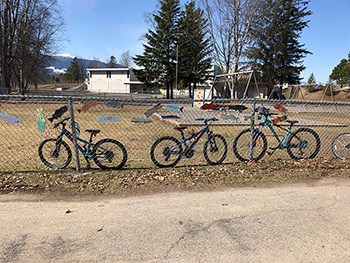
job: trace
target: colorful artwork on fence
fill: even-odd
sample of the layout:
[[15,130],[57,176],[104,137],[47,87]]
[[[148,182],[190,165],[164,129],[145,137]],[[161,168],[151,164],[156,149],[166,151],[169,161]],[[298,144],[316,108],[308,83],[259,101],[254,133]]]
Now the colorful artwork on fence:
[[180,107],[176,105],[168,104],[170,105],[166,105],[166,108],[173,111],[178,111],[182,112],[183,111],[183,107]]
[[37,109],[38,113],[38,127],[39,131],[43,133],[45,130],[45,121],[42,111],[42,109]]
[[149,119],[141,118],[136,118],[132,117],[131,120],[131,122],[138,123],[150,123],[153,122]]
[[153,114],[156,113],[162,108],[161,103],[159,103],[155,105],[150,108],[145,112],[144,113],[147,119],[148,118]]
[[68,106],[64,106],[60,108],[56,110],[55,109],[54,115],[53,113],[52,117],[51,117],[47,119],[51,122],[53,122],[53,120],[60,118],[64,113],[68,111]]
[[175,115],[164,115],[166,116],[162,115],[162,119],[180,119],[180,117]]
[[287,109],[282,105],[280,104],[276,104],[275,103],[274,108],[281,112],[286,113],[287,113]]
[[221,119],[228,120],[238,121],[236,120],[238,119],[232,116],[221,116]]
[[17,118],[13,116],[0,112],[0,117],[1,115],[2,120],[15,124],[22,124],[22,122]]
[[106,103],[105,101],[105,105],[108,107],[115,108],[123,108],[123,103],[119,102],[112,101],[108,101]]
[[98,118],[98,122],[120,122],[120,117],[109,115],[105,116],[99,116]]
[[218,107],[214,104],[210,103],[207,103],[203,105],[200,107],[200,109],[205,110],[216,110],[217,108]]
[[96,100],[91,100],[93,101],[89,101],[83,104],[78,110],[79,114],[81,111],[86,112],[92,107],[94,107],[98,105],[98,101]]

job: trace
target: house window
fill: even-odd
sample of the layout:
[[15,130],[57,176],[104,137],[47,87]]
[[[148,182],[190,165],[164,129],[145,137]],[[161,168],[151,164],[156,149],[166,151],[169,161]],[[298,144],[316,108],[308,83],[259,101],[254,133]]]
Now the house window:
[[111,71],[107,71],[107,78],[111,78]]
[[129,71],[127,71],[127,78],[129,78]]

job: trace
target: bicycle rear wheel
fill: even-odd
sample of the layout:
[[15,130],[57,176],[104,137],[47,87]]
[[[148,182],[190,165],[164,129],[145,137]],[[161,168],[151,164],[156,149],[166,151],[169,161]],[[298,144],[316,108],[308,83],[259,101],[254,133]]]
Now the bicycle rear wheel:
[[341,133],[343,134],[339,134],[333,141],[331,147],[333,154],[338,158],[343,160],[350,159],[350,133]]
[[180,161],[182,153],[182,146],[180,142],[175,138],[170,136],[164,136],[166,137],[162,137],[155,141],[151,148],[150,155],[151,159],[155,165],[161,168],[172,167],[174,166]]
[[243,162],[247,162],[251,160],[253,161],[257,161],[263,157],[266,152],[267,148],[267,140],[264,134],[258,130],[257,129],[254,131],[252,143],[252,159],[250,159],[250,149],[251,133],[251,129],[246,129],[244,130],[238,134],[233,143],[233,150],[235,155],[239,160]]
[[49,138],[41,142],[38,149],[38,153],[41,160],[45,165],[51,168],[57,168],[61,169],[67,167],[71,161],[72,157],[72,153],[70,148],[66,142],[62,140],[58,143],[56,138]]
[[218,134],[214,134],[210,135],[206,142],[205,142],[203,150],[204,156],[206,160],[209,164],[214,165],[220,164],[225,160],[227,153],[227,144],[225,139],[222,135]]
[[125,164],[127,160],[127,152],[123,144],[116,140],[107,138],[101,140],[96,143],[93,149],[92,153],[94,162],[102,169],[121,169]]
[[287,144],[287,151],[291,158],[295,160],[306,159],[311,159],[315,157],[318,153],[320,149],[321,144],[320,139],[318,135],[314,130],[307,128],[300,128],[291,136]]

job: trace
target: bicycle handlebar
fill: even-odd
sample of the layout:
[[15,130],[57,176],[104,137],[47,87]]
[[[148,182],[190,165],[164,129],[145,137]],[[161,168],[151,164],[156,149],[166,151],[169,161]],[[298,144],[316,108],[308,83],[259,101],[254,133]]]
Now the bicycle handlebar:
[[60,125],[65,123],[65,121],[67,121],[72,118],[68,117],[64,117],[62,120],[54,125],[54,128],[56,128]]

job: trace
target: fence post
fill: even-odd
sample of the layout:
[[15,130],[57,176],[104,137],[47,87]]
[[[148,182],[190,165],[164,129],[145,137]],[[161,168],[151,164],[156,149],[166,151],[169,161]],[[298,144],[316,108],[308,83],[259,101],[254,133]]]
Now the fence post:
[[250,140],[249,146],[250,154],[250,161],[254,160],[253,159],[253,145],[255,122],[255,110],[256,102],[255,100],[252,104],[252,114],[250,118],[251,119],[251,123]]
[[80,169],[79,153],[78,149],[77,140],[76,128],[74,114],[73,101],[71,97],[70,96],[68,100],[69,102],[70,111],[71,123],[72,130],[74,149],[75,160],[76,166],[76,170],[79,171]]

